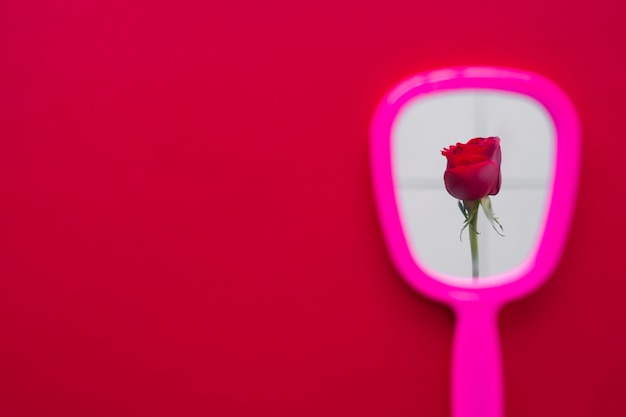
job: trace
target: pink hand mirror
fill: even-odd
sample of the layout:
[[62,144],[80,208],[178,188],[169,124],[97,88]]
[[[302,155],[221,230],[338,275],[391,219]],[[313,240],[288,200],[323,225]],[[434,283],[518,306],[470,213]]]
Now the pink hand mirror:
[[[503,304],[532,292],[547,279],[557,264],[563,249],[575,203],[579,168],[580,136],[578,121],[574,107],[564,93],[551,82],[540,76],[525,71],[487,67],[463,67],[418,74],[398,84],[385,96],[376,109],[371,128],[371,162],[375,195],[385,240],[395,265],[406,282],[416,291],[452,307],[457,317],[452,358],[452,411],[454,417],[502,417],[504,408],[501,361],[497,328],[497,316]],[[447,160],[440,155],[443,148],[472,138],[499,136],[502,150],[502,185],[499,193],[490,199],[504,229],[504,237],[498,235],[484,218],[478,218],[480,277],[473,278],[467,234],[460,240],[459,235],[464,220],[454,197],[447,193],[442,180]]]

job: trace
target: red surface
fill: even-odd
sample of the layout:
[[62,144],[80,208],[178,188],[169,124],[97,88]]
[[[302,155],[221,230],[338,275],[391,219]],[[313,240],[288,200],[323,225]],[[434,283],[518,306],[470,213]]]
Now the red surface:
[[623,265],[626,224],[622,216],[626,127],[624,122],[626,5],[610,0],[581,3],[531,0],[522,5],[510,2],[426,2],[394,0],[368,4],[356,1],[136,2],[119,1],[3,2],[0,8],[0,336],[0,416],[447,416],[452,313],[412,292],[399,279],[388,258],[378,226],[369,177],[367,144],[369,123],[376,101],[397,81],[416,72],[454,65],[497,65],[515,67],[543,74],[567,91],[580,112],[584,134],[582,183],[571,237],[559,270],[541,291],[504,309],[501,320],[508,417],[626,415],[626,273]]

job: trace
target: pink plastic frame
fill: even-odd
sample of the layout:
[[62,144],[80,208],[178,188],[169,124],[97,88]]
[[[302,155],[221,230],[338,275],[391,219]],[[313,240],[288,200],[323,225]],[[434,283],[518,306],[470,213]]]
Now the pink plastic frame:
[[[462,67],[433,71],[413,76],[401,82],[386,94],[376,109],[371,127],[371,163],[375,196],[385,240],[395,266],[409,285],[416,290],[453,308],[457,316],[452,364],[452,408],[454,417],[501,417],[504,411],[501,362],[497,329],[497,314],[504,303],[528,294],[544,282],[555,268],[563,250],[574,209],[578,181],[580,152],[580,128],[575,109],[565,94],[549,80],[529,72],[497,67]],[[469,288],[452,286],[437,280],[420,267],[413,258],[401,224],[394,184],[391,149],[393,123],[405,104],[425,94],[460,89],[487,89],[523,94],[539,102],[551,116],[555,127],[554,162],[551,196],[547,205],[543,233],[533,257],[515,270],[499,286]]]

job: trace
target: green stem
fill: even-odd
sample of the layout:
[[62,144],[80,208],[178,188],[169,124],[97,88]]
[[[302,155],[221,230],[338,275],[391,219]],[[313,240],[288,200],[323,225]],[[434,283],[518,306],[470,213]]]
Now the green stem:
[[479,262],[478,241],[477,222],[478,214],[478,210],[480,203],[479,201],[465,201],[464,203],[469,210],[470,220],[468,229],[469,233],[470,246],[472,263],[472,276],[475,283],[479,276]]

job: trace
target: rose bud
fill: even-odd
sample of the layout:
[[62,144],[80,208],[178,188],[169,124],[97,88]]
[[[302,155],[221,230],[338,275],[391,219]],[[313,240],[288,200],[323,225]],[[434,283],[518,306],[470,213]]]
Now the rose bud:
[[454,197],[460,200],[479,200],[488,195],[495,195],[499,192],[501,184],[501,173],[500,168],[501,160],[500,137],[489,137],[487,138],[473,138],[465,144],[458,143],[442,150],[442,155],[447,158],[447,167],[444,174],[444,181],[447,191]]

